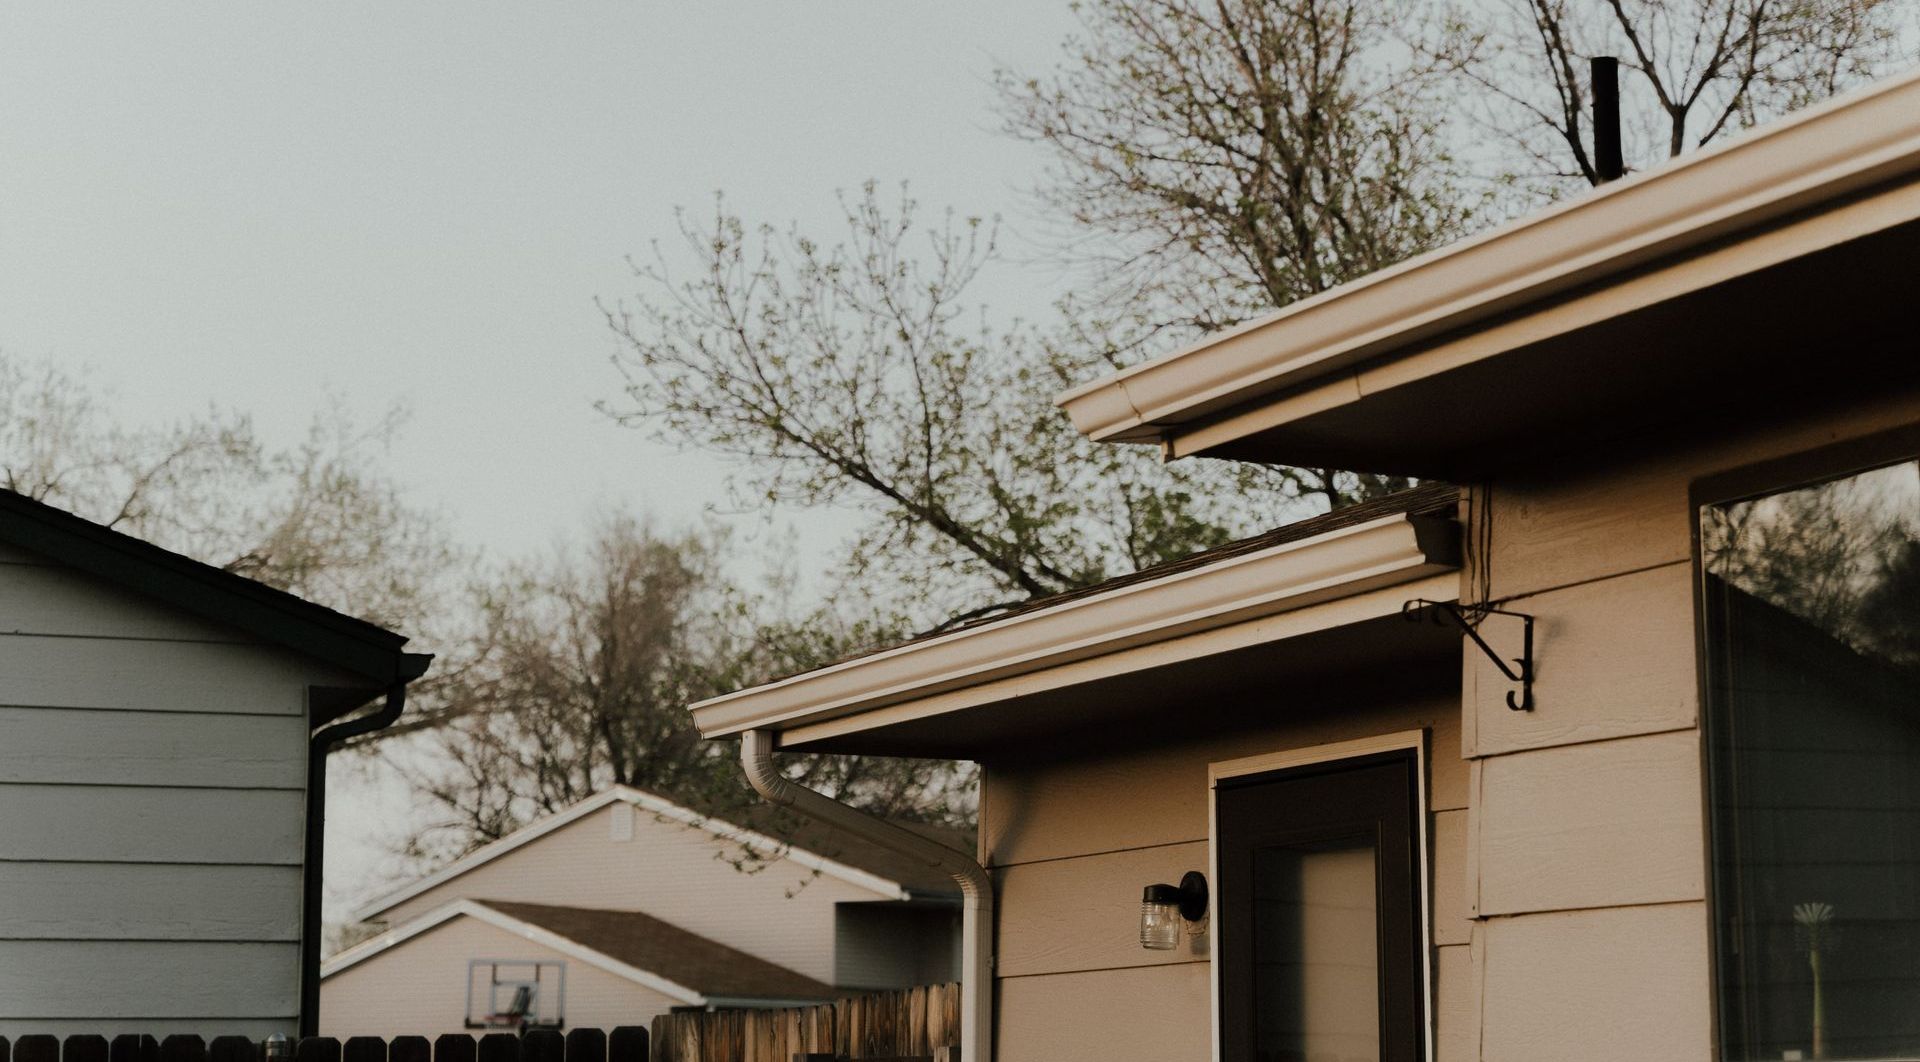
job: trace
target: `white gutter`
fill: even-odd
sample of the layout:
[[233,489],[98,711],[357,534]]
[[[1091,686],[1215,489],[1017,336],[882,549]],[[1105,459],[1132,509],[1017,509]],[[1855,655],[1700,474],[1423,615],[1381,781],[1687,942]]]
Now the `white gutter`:
[[1171,441],[1187,423],[1274,393],[1328,380],[1357,364],[1662,259],[1698,251],[1714,242],[1838,200],[1876,185],[1920,173],[1920,70],[1840,96],[1720,144],[1571,199],[1557,206],[1358,279],[1160,358],[1066,391],[1056,399],[1082,433],[1097,441]]
[[1193,567],[861,657],[690,706],[701,735],[710,739],[763,728],[782,731],[954,691],[1286,612],[1454,570],[1458,563],[1457,528],[1446,518],[1402,513]]
[[751,785],[767,800],[836,827],[951,875],[963,892],[961,1039],[961,1062],[990,1062],[992,1055],[993,1019],[993,887],[987,872],[975,859],[893,824],[874,817],[786,779],[774,764],[775,734],[763,729],[751,729],[741,736],[741,762]]

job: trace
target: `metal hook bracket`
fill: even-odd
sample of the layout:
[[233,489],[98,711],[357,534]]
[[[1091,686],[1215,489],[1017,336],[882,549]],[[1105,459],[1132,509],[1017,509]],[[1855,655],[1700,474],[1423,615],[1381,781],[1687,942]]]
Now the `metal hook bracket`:
[[1506,695],[1506,703],[1511,711],[1532,711],[1535,705],[1532,691],[1534,674],[1533,650],[1534,642],[1534,616],[1493,608],[1474,608],[1474,612],[1481,616],[1494,615],[1519,619],[1523,626],[1523,655],[1509,666],[1479,633],[1474,622],[1469,621],[1465,611],[1456,602],[1442,602],[1425,599],[1413,599],[1403,604],[1402,613],[1409,621],[1418,621],[1422,609],[1428,610],[1435,623],[1450,623],[1460,629],[1500,671],[1505,678],[1522,686],[1518,696],[1511,690]]

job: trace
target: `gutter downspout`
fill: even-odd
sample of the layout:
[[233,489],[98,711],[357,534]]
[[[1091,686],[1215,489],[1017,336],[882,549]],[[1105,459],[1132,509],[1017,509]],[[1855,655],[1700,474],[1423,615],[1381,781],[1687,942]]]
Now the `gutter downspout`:
[[993,1052],[993,973],[994,891],[987,871],[976,860],[932,840],[858,810],[784,778],[774,764],[775,734],[767,729],[753,729],[741,735],[741,762],[751,786],[770,802],[797,811],[950,874],[963,892],[961,1028],[961,1062],[990,1062]]
[[331,750],[343,741],[388,727],[399,717],[405,706],[406,684],[403,680],[387,689],[384,706],[375,711],[324,727],[310,736],[306,801],[301,938],[300,996],[298,1026],[300,1037],[317,1036],[319,1014],[322,892],[326,790],[326,759]]

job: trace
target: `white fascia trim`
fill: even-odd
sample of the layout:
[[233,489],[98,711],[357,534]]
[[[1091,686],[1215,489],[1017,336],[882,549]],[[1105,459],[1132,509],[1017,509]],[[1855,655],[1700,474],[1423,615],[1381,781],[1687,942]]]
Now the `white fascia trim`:
[[1103,442],[1163,440],[1178,425],[1278,390],[1311,382],[1368,357],[1380,355],[1571,289],[1920,171],[1920,70],[1839,96],[1742,135],[1311,297],[1170,354],[1064,392],[1056,400],[1084,435]]
[[646,987],[692,1006],[705,1006],[709,1000],[700,992],[613,958],[571,939],[503,913],[476,901],[463,899],[448,904],[394,929],[344,951],[323,965],[321,973],[323,979],[353,966],[457,917],[471,917],[587,964]]
[[1245,554],[895,648],[696,704],[691,709],[697,727],[708,739],[758,729],[781,731],[881,708],[1304,607],[1455,569],[1452,526],[1437,535],[1435,525],[1444,518],[1397,515]]
[[872,873],[790,845],[783,841],[692,810],[639,789],[616,785],[535,822],[463,856],[436,871],[372,901],[350,915],[354,922],[368,921],[405,902],[617,802],[624,802],[663,818],[704,830],[716,837],[772,858],[787,858],[804,867],[870,890],[887,900],[905,900],[913,897],[903,885]]

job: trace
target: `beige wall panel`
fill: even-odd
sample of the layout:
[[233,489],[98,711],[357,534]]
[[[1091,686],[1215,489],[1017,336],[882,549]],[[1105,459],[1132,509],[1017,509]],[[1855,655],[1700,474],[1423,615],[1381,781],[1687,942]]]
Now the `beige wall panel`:
[[1436,1062],[1478,1062],[1480,1042],[1480,1002],[1478,974],[1469,945],[1461,944],[1437,948],[1435,954],[1436,987],[1435,992]]
[[1856,403],[1840,414],[1812,413],[1800,424],[1771,423],[1723,433],[1712,444],[1630,460],[1599,471],[1579,470],[1561,462],[1546,479],[1506,478],[1494,489],[1492,595],[1499,600],[1603,577],[1690,559],[1689,487],[1699,477],[1920,421],[1920,395],[1909,393],[1884,396]]
[[1477,809],[1479,912],[1483,915],[1703,899],[1705,894],[1700,755],[1697,730],[1519,753],[1482,760],[1482,802]]
[[1284,696],[1275,691],[1275,723],[1270,729],[1170,743],[1153,741],[1144,733],[1140,749],[1047,763],[988,767],[983,808],[982,849],[995,866],[1205,840],[1208,826],[1208,763],[1421,728],[1431,729],[1431,803],[1435,809],[1466,807],[1467,766],[1458,756],[1460,704],[1455,697],[1427,698],[1394,705],[1288,716]]
[[158,640],[183,640],[242,643],[258,641],[237,628],[218,625],[148,599],[128,594],[124,589],[69,568],[37,565],[0,564],[0,629],[13,633]]
[[1711,993],[1708,972],[1707,916],[1704,903],[1530,915],[1486,922],[1482,1000],[1482,1057],[1488,1062],[1698,1062],[1710,1058]]
[[1206,1062],[1211,1056],[1211,1027],[1209,963],[1189,963],[1179,965],[1005,979],[999,980],[997,1062],[1063,1062],[1067,1060],[1121,1059],[1160,1062]]
[[[1528,713],[1509,709],[1505,695],[1518,689],[1496,670],[1495,664],[1469,645],[1464,718],[1466,755],[1484,755],[1694,727],[1697,721],[1692,565],[1682,562],[1511,601],[1505,607],[1535,616],[1536,708]],[[1479,628],[1496,650],[1509,660],[1522,656],[1521,623],[1495,615]]]
[[410,899],[380,917],[394,927],[459,898],[490,899],[640,911],[830,984],[834,978],[834,906],[837,902],[878,900],[881,895],[782,858],[760,864],[750,873],[735,868],[742,849],[707,832],[635,809],[631,840],[610,842],[614,808],[603,809]]
[[1432,895],[1433,943],[1440,945],[1465,945],[1470,939],[1472,913],[1467,902],[1467,873],[1468,813],[1463,809],[1435,813],[1430,820],[1432,851]]
[[1205,841],[1014,866],[1004,870],[997,879],[999,914],[997,968],[1004,977],[1186,962],[1208,957],[1208,938],[1184,938],[1182,947],[1169,951],[1149,951],[1139,946],[1140,898],[1143,887],[1158,882],[1177,883],[1186,870],[1208,871],[1208,850]]
[[565,1018],[568,1027],[611,1028],[618,1025],[644,1025],[679,1001],[638,984],[475,919],[461,916],[322,980],[320,1034],[341,1037],[356,1035],[394,1036],[473,1032],[464,1028],[468,961],[474,959],[566,961]]

